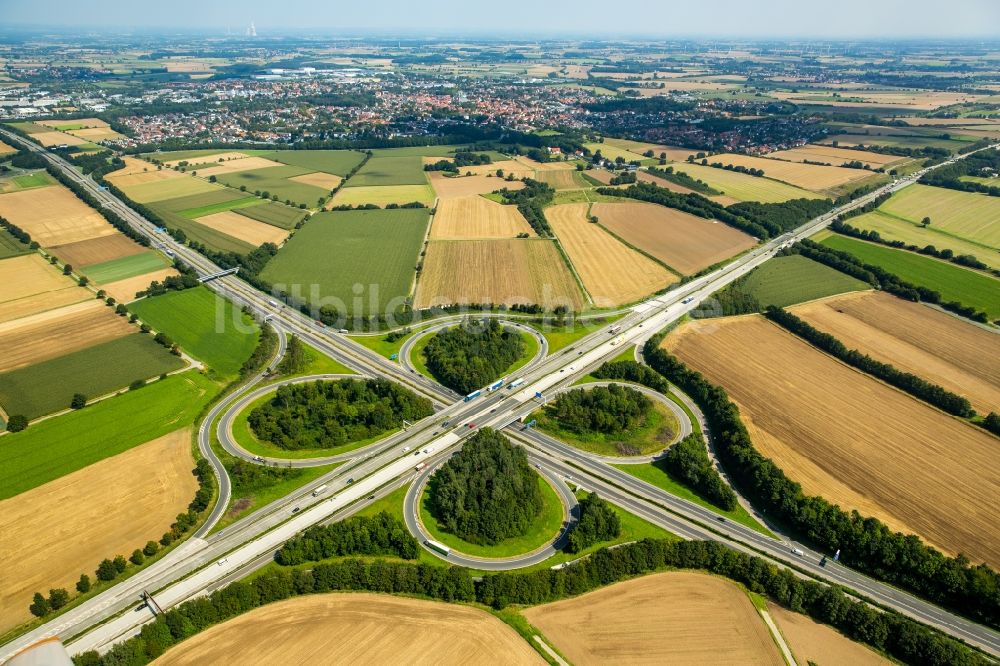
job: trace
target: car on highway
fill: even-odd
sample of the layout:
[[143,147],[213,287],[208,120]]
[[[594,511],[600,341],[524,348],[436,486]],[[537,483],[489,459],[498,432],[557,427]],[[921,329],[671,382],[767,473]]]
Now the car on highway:
[[474,429],[476,426],[476,424],[471,422],[467,424],[467,425],[469,429]]
[[348,478],[346,483],[349,485],[353,484],[355,481],[352,476],[352,478]]
[[301,509],[301,508],[297,506],[292,509],[291,513],[294,514],[298,513]]
[[404,446],[402,450],[402,453],[406,453],[410,451],[411,449],[412,448],[408,446]]

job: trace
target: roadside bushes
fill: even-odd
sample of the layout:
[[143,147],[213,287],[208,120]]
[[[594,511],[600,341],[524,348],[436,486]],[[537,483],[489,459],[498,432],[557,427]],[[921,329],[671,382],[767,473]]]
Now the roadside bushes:
[[706,445],[701,434],[692,433],[676,444],[669,448],[664,458],[658,464],[663,466],[671,476],[685,484],[714,505],[728,511],[735,509],[737,505],[737,497],[731,488],[725,483],[712,465],[706,450]]
[[279,343],[278,337],[273,327],[266,323],[261,325],[261,333],[257,345],[251,354],[242,365],[240,371],[240,378],[245,379],[256,373],[262,368],[273,358]]
[[387,512],[381,512],[373,517],[354,517],[325,526],[315,526],[287,541],[277,553],[274,560],[280,565],[289,566],[352,554],[393,556],[408,560],[417,559],[419,548],[417,541],[407,530],[404,524]]
[[594,544],[604,541],[609,541],[618,537],[621,531],[619,517],[612,507],[595,493],[588,493],[579,503],[579,519],[573,530],[569,533],[565,551],[569,553],[579,553]]

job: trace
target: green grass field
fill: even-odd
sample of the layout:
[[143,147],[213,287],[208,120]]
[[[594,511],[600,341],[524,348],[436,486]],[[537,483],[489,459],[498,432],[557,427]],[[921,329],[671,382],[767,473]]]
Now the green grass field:
[[769,305],[784,307],[806,301],[842,293],[871,288],[868,284],[798,254],[771,259],[751,272],[745,279],[745,289],[755,295],[762,307]]
[[992,268],[1000,268],[1000,251],[943,232],[933,223],[926,228],[876,210],[848,220],[849,224],[863,230],[873,230],[878,232],[883,239],[900,241],[921,247],[932,245],[940,250],[951,249],[956,255],[971,254]]
[[482,557],[510,557],[531,552],[544,545],[557,535],[564,521],[564,513],[562,503],[555,489],[539,475],[538,481],[543,497],[543,505],[542,510],[525,535],[507,539],[493,546],[472,544],[453,534],[443,531],[428,509],[429,493],[425,491],[419,500],[421,522],[433,539],[450,547],[463,554]]
[[547,341],[550,355],[567,347],[585,336],[607,327],[623,315],[595,318],[584,320],[575,320],[572,325],[563,325],[553,324],[547,327],[531,321],[529,325],[541,332]]
[[23,368],[0,374],[0,403],[8,415],[21,414],[31,419],[68,408],[74,394],[78,393],[94,398],[128,386],[133,380],[150,378],[183,367],[183,361],[153,341],[152,336],[135,333]]
[[364,154],[360,152],[347,150],[284,150],[265,153],[262,157],[293,166],[306,168],[312,171],[319,171],[344,177],[348,173],[363,160]]
[[831,145],[836,141],[840,146],[847,147],[858,145],[870,145],[913,148],[928,147],[941,148],[952,152],[968,144],[967,142],[954,139],[945,139],[930,137],[916,136],[851,134],[847,133],[832,136],[817,142],[824,145]]
[[984,311],[993,319],[1000,317],[1000,281],[984,274],[949,263],[911,252],[885,247],[843,236],[832,234],[821,241],[824,246],[850,253],[865,262],[878,265],[906,281],[938,291],[944,301],[955,301]]
[[669,440],[663,440],[657,437],[661,430],[669,429],[671,438],[680,430],[677,418],[661,403],[654,401],[646,415],[645,425],[626,435],[612,437],[599,432],[578,433],[562,427],[559,421],[549,416],[545,410],[539,410],[533,413],[532,417],[538,420],[537,429],[581,450],[605,456],[621,456],[616,447],[616,443],[623,441],[638,448],[641,455],[650,455],[663,450]]
[[156,330],[164,332],[180,345],[182,349],[208,365],[222,376],[232,377],[237,375],[242,364],[249,357],[256,345],[259,337],[259,329],[252,319],[227,300],[222,299],[205,287],[200,286],[195,288],[171,292],[161,295],[143,299],[132,304],[129,309]]
[[394,185],[411,185],[426,184],[427,180],[421,158],[416,155],[411,156],[373,157],[351,178],[345,184],[345,188],[361,186]]
[[12,236],[4,229],[0,228],[0,259],[3,259],[33,252],[28,245],[22,243]]
[[236,212],[246,217],[288,230],[293,229],[297,223],[305,217],[306,211],[277,203],[269,202],[260,205],[241,208]]
[[46,186],[56,184],[50,175],[45,171],[38,171],[33,173],[17,176],[12,179],[17,186],[21,189],[27,189]]
[[179,211],[178,214],[191,219],[236,209],[240,209],[262,205],[266,203],[264,200],[254,196],[240,198]]
[[178,214],[184,211],[200,209],[209,207],[224,203],[228,203],[244,199],[248,196],[246,193],[221,186],[214,186],[210,191],[166,199],[159,201],[154,204],[156,208],[170,211]]
[[329,194],[328,190],[287,179],[312,172],[310,169],[296,166],[279,166],[218,175],[218,181],[236,189],[245,186],[248,192],[253,193],[259,190],[277,196],[279,201],[291,200],[295,204],[306,204],[309,208],[316,207],[320,199],[325,199]]
[[54,131],[50,128],[30,122],[13,122],[9,123],[6,123],[28,134],[33,134]]
[[1000,248],[1000,198],[919,184],[915,184],[901,190],[880,206],[879,211],[918,225],[925,216],[931,219],[930,229],[938,231],[997,249]]
[[[429,211],[425,209],[319,212],[294,235],[261,272],[261,278],[275,285],[286,285],[286,290],[291,292],[291,285],[301,285],[301,293],[306,299],[335,297],[341,301],[340,311],[355,314],[354,284],[362,284],[361,313],[371,313],[374,309],[383,310],[391,299],[402,299],[410,294],[419,254],[429,218]],[[371,297],[376,299],[376,307],[372,308]],[[311,294],[314,284],[317,294]]]
[[170,266],[169,262],[157,252],[149,250],[136,254],[84,267],[82,272],[92,280],[100,284],[105,284],[159,270]]
[[192,424],[203,408],[218,391],[218,386],[196,372],[186,372],[73,412],[32,425],[23,432],[4,436],[0,452],[0,499],[8,498],[178,429]]
[[765,203],[778,203],[799,198],[817,199],[823,196],[779,181],[764,177],[759,177],[698,164],[678,163],[676,167],[695,179],[699,179],[728,196],[744,201],[753,201]]
[[[430,157],[437,157],[446,158],[451,156],[458,150],[465,150],[468,146],[460,145],[435,145],[431,146],[419,146],[395,148],[384,148],[371,150],[373,157],[403,157],[407,156]],[[488,151],[475,151],[477,154],[482,153],[489,154],[494,161],[498,160],[505,159],[505,156],[495,151]]]
[[[193,177],[182,177],[169,180],[156,181],[125,187],[124,191],[129,198],[139,203],[150,203],[192,197],[224,191],[224,187]],[[184,206],[188,208],[192,206]]]

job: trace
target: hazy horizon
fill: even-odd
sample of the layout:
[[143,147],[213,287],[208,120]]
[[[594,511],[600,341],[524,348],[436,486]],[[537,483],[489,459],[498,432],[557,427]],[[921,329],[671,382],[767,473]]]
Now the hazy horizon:
[[402,0],[377,0],[372,4],[336,6],[315,0],[288,0],[281,2],[254,0],[208,4],[200,0],[178,0],[159,6],[116,0],[11,0],[5,9],[3,30],[55,30],[62,32],[183,31],[224,35],[229,30],[240,34],[252,20],[260,37],[278,36],[288,32],[396,34],[412,36],[461,35],[498,38],[556,36],[699,37],[745,39],[791,38],[846,39],[986,39],[1000,37],[1000,3],[987,0],[958,0],[948,3],[948,21],[942,21],[940,3],[923,0],[886,0],[876,3],[859,0],[843,0],[829,10],[793,0],[754,2],[735,0],[710,0],[693,5],[648,1],[629,4],[626,11],[608,11],[608,3],[588,0],[546,2],[509,0],[501,5],[473,5],[452,0],[425,0],[419,4]]

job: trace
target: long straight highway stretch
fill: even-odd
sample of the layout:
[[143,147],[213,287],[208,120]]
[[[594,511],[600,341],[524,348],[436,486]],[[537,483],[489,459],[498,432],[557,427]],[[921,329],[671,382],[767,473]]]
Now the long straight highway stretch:
[[[290,537],[313,525],[336,519],[367,504],[387,490],[412,481],[418,462],[434,463],[454,452],[477,427],[504,429],[551,470],[591,489],[599,489],[605,498],[687,538],[712,539],[841,586],[857,596],[912,617],[1000,657],[1000,634],[841,565],[819,567],[820,554],[803,548],[803,556],[793,554],[790,545],[730,521],[719,522],[717,514],[665,492],[543,434],[513,425],[518,418],[538,407],[537,396],[568,385],[630,345],[638,344],[697,307],[703,300],[774,256],[781,248],[816,233],[840,214],[915,182],[927,169],[885,186],[767,242],[714,271],[642,303],[617,322],[623,328],[613,336],[604,328],[579,340],[571,347],[528,366],[514,376],[526,381],[517,391],[499,390],[472,401],[455,401],[454,393],[418,373],[411,372],[290,308],[270,306],[271,297],[232,274],[206,281],[207,286],[240,305],[249,306],[261,320],[267,315],[280,332],[293,333],[361,375],[388,377],[431,399],[440,411],[401,432],[357,452],[357,456],[322,477],[217,532],[211,532],[228,502],[228,477],[210,446],[210,427],[227,406],[226,399],[216,405],[201,426],[200,450],[212,463],[225,492],[204,526],[195,535],[156,563],[0,648],[0,661],[48,636],[60,636],[72,654],[92,649],[106,650],[117,641],[130,637],[154,617],[146,605],[136,607],[144,590],[164,609],[211,591],[263,562]],[[61,158],[10,132],[0,129],[5,141],[38,153],[104,205],[204,277],[223,270],[198,253],[160,233],[155,226]],[[261,381],[258,376],[236,391],[237,396]],[[323,484],[329,488],[315,498],[311,492]]]

